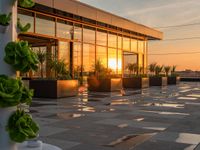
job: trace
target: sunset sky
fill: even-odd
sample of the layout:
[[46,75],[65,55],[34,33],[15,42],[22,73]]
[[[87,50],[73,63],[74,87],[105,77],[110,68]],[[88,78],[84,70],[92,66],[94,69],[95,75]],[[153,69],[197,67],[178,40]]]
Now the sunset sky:
[[[118,15],[129,19],[147,26],[154,27],[168,27],[166,28],[155,28],[165,33],[164,34],[164,41],[154,41],[150,42],[149,47],[149,63],[154,62],[165,65],[177,65],[177,69],[180,70],[190,69],[195,70],[200,70],[200,8],[200,0],[80,0],[80,1],[96,7]],[[191,37],[193,39],[187,39]],[[182,54],[186,52],[188,54]],[[154,55],[158,53],[160,55]]]

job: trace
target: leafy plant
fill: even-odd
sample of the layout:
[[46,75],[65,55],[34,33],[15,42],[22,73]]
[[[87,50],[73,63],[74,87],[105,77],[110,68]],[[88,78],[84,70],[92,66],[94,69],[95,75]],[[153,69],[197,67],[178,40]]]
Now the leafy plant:
[[33,121],[31,116],[28,114],[27,114],[22,110],[18,110],[13,114],[12,114],[8,121],[7,130],[12,141],[18,142],[20,143],[26,140],[32,139],[36,137],[37,135],[38,129],[39,131],[39,126]]
[[37,54],[40,65],[40,70],[41,78],[43,78],[43,65],[46,59],[47,54],[46,53],[39,50],[36,54]]
[[18,5],[25,8],[30,8],[34,6],[35,4],[36,3],[32,0],[18,0]]
[[28,90],[22,83],[20,79],[16,79],[10,78],[4,75],[0,75],[0,107],[8,107],[15,106],[21,103],[25,103],[29,104],[31,103],[31,99],[33,95],[33,91],[32,90]]
[[16,42],[10,42],[6,45],[5,50],[5,54],[4,61],[12,66],[16,71],[21,71],[19,72],[25,73],[29,71],[30,70],[34,70],[34,71],[38,69],[38,65],[37,64],[39,63],[37,55],[32,51],[30,46],[29,46],[27,41],[20,41]]
[[17,26],[21,33],[22,32],[23,33],[28,31],[31,27],[31,25],[32,24],[28,23],[24,26],[22,25],[19,18],[18,17]]
[[70,80],[71,78],[70,74],[67,68],[67,63],[66,65],[65,60],[51,60],[50,65],[50,69],[54,71],[55,71],[56,78],[59,79]]
[[10,24],[12,13],[7,14],[9,15],[4,14],[0,14],[0,25],[7,26]]
[[164,66],[164,70],[166,74],[166,76],[168,76],[171,69],[171,66]]
[[155,70],[157,65],[157,63],[152,63],[149,65],[149,69],[150,73],[155,74]]
[[138,67],[136,63],[130,63],[126,66],[126,70],[127,68],[129,71],[129,75],[134,74],[136,74],[138,70]]
[[175,66],[172,66],[171,72],[174,73],[175,73],[176,69],[177,66],[173,65]]
[[111,77],[112,69],[104,67],[104,66],[100,60],[97,60],[94,66],[94,71],[95,75],[98,79],[101,78],[107,78]]
[[157,65],[156,64],[155,71],[156,76],[159,76],[160,74],[163,70],[163,66]]

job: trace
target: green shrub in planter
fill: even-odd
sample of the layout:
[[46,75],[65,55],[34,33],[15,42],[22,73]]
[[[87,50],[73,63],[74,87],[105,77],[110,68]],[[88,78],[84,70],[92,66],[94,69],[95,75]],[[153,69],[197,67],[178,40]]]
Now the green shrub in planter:
[[20,143],[26,140],[34,138],[37,136],[37,133],[39,129],[38,125],[33,121],[31,116],[28,114],[27,114],[22,110],[17,110],[16,112],[12,114],[8,121],[7,130],[10,136],[11,140],[16,142]]
[[10,24],[11,18],[12,13],[7,14],[9,15],[4,14],[0,14],[0,25],[7,26]]
[[38,61],[37,55],[32,51],[30,46],[29,46],[27,41],[19,41],[17,42],[10,42],[6,45],[5,50],[5,54],[4,60],[6,63],[11,65],[16,71],[21,71],[19,72],[25,73],[29,71],[30,70],[36,70],[38,69],[38,65],[36,64],[40,63]]
[[20,79],[15,79],[8,77],[4,75],[0,75],[0,107],[2,108],[6,107],[10,107],[15,106],[21,103],[25,103],[30,104],[33,95],[33,91],[26,88],[22,83]]

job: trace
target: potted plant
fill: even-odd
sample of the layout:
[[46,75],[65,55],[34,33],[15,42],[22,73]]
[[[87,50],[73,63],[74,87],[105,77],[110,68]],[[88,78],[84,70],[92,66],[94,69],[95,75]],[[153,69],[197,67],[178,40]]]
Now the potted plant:
[[51,73],[52,75],[50,79],[46,78],[47,79],[41,78],[43,79],[34,79],[30,80],[29,86],[32,90],[33,88],[35,93],[34,96],[34,97],[43,98],[62,98],[66,97],[75,96],[78,94],[78,80],[76,80],[72,79],[69,72],[67,68],[67,65],[64,60],[50,60],[50,66]]
[[[126,67],[129,71],[129,76],[127,77],[123,77],[123,87],[126,88],[132,88],[136,89],[145,88],[149,87],[149,77],[148,79],[147,75],[142,74],[141,71],[140,72],[139,74],[137,74],[138,70],[139,67],[138,66],[136,63],[129,63]],[[140,70],[142,70],[140,69],[139,69]]]
[[9,13],[8,15],[6,14],[0,14],[0,33],[5,33],[6,29],[9,25],[11,20],[11,15],[13,14]]
[[90,75],[87,80],[88,84],[88,91],[103,92],[120,91],[122,88],[122,79],[118,77],[116,77],[111,75],[112,70],[104,67],[100,60],[99,60],[95,63],[94,68],[94,74]]
[[30,8],[34,6],[35,4],[36,3],[32,0],[18,0],[18,5],[25,8]]
[[23,26],[21,23],[19,17],[17,21],[18,33],[22,33],[29,32],[27,31],[31,28],[31,24],[29,23],[27,23],[27,24]]
[[[23,141],[31,139],[37,137],[38,132],[39,128],[37,124],[33,121],[31,116],[24,111],[21,106],[23,104],[30,105],[32,98],[33,94],[33,90],[29,90],[23,83],[19,77],[15,78],[12,78],[5,75],[0,75],[0,143],[1,149],[10,150],[17,150],[17,146],[16,143],[22,143]],[[37,69],[37,63],[38,63],[36,55],[32,52],[27,42],[23,41],[16,42],[10,42],[6,45],[5,50],[5,55],[4,59],[6,63],[10,64],[15,71],[20,72],[26,72],[30,70],[34,70]]]
[[171,75],[169,76],[168,77],[168,83],[169,85],[178,84],[180,82],[180,78],[176,73],[176,66],[172,66],[171,69],[172,67],[171,71]]
[[167,84],[167,77],[165,75],[161,74],[163,70],[164,66],[156,65],[158,64],[154,63],[149,65],[149,69],[151,73],[149,79],[149,85],[152,86],[166,86]]

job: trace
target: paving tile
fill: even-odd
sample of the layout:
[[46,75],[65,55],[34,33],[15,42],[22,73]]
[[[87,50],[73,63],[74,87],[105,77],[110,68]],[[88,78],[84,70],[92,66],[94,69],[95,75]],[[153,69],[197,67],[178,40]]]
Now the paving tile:
[[200,142],[200,134],[183,133],[170,132],[162,132],[156,135],[151,139],[155,140],[170,141],[172,142],[183,143],[187,144],[196,145]]
[[163,141],[147,141],[143,143],[132,149],[130,150],[185,150],[185,148],[186,148],[191,145],[186,144],[182,144],[173,142]]
[[40,135],[42,137],[47,137],[54,134],[61,133],[70,129],[62,128],[53,127],[49,126],[45,125],[46,126],[40,126],[39,136]]
[[52,144],[59,147],[63,150],[68,150],[80,144],[80,143],[72,141],[64,140],[57,139],[51,138],[41,137],[40,139],[42,142]]

